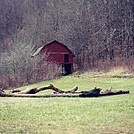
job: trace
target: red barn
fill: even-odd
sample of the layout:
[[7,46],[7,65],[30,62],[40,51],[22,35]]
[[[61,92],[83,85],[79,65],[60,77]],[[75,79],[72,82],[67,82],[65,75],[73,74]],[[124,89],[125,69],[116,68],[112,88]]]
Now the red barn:
[[38,49],[33,55],[33,57],[39,54],[40,52],[43,56],[44,53],[44,55],[46,54],[48,55],[47,60],[58,64],[61,64],[63,69],[65,73],[65,74],[69,74],[72,73],[73,65],[73,59],[74,55],[73,53],[68,47],[61,43],[55,40],[54,41],[48,44],[41,46],[43,47],[38,48]]

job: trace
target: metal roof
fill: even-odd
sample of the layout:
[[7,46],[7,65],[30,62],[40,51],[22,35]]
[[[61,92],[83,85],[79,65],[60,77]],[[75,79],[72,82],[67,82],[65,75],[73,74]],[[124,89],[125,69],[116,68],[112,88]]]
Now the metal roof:
[[[54,42],[56,42],[63,45],[64,46],[72,53],[72,52],[68,47],[61,43],[55,40],[47,44],[42,46],[43,47],[38,48],[37,51],[31,56],[33,57],[39,54],[42,49],[46,46]],[[73,53],[73,55],[74,55],[74,54]]]

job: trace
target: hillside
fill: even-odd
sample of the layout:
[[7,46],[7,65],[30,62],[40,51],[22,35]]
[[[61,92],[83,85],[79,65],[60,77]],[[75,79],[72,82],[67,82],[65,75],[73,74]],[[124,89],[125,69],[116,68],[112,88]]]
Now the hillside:
[[[116,90],[117,89],[132,90],[130,91],[133,95],[133,86],[134,74],[126,75],[119,73],[116,72],[115,74],[113,73],[102,73],[94,72],[88,73],[89,72],[81,74],[80,75],[76,74],[71,75],[67,76],[64,76],[56,79],[44,81],[39,83],[29,85],[20,87],[16,89],[18,89],[23,90],[27,88],[37,88],[50,85],[51,84],[52,84],[61,89],[66,90],[73,88],[74,86],[78,86],[79,90],[78,91],[90,90],[94,88],[94,87],[98,87],[104,90],[105,90],[111,87]],[[40,94],[45,93],[53,93],[53,91],[51,90],[48,90],[40,92]],[[124,77],[125,76],[127,77]]]
[[[31,56],[38,48],[54,40],[56,40],[64,44],[70,48],[75,55],[74,62],[75,70],[83,71],[87,70],[108,71],[110,68],[119,66],[128,68],[128,72],[134,72],[134,13],[134,0],[93,0],[39,0],[1,0],[0,3],[0,82],[3,87],[6,88],[16,87],[44,80],[49,79],[55,78],[60,72],[59,66],[51,67],[49,72],[43,72],[47,65],[38,59],[39,66],[37,68],[33,68],[33,62]],[[37,76],[34,79],[34,73]]]
[[[101,88],[106,89],[113,86],[113,89],[122,89],[129,90],[130,94],[112,96],[92,98],[48,98],[7,98],[9,97],[0,98],[0,116],[1,114],[0,123],[0,133],[6,134],[8,133],[12,134],[13,133],[49,133],[53,134],[57,133],[62,134],[64,133],[69,134],[83,134],[83,133],[87,134],[91,133],[92,134],[96,133],[99,134],[118,134],[116,133],[132,134],[134,130],[133,126],[134,122],[134,112],[133,114],[134,108],[134,78],[120,78],[112,77],[107,74],[89,73],[78,75],[73,75],[67,76],[57,79],[43,82],[19,88],[20,89],[24,89],[30,87],[40,87],[45,85],[49,85],[51,83],[64,90],[74,87],[76,85],[78,86],[80,91],[83,90],[89,90],[96,86]],[[43,93],[50,93],[50,91],[43,91]]]

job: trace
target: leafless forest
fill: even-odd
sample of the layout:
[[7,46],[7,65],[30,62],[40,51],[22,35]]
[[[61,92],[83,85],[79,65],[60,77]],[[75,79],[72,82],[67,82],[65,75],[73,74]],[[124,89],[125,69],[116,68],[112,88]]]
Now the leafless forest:
[[[34,53],[37,48],[45,44],[54,40],[58,40],[68,46],[74,53],[76,55],[75,60],[75,69],[80,71],[85,70],[107,71],[110,67],[119,66],[124,66],[128,68],[130,72],[134,72],[134,0],[0,0],[0,85],[6,88],[11,87],[15,87],[42,80],[47,79],[51,79],[58,76],[60,70],[58,65],[47,64],[47,62],[42,63],[40,58],[38,62],[39,67],[33,69],[33,64],[31,54]],[[42,71],[45,67],[46,72]]]

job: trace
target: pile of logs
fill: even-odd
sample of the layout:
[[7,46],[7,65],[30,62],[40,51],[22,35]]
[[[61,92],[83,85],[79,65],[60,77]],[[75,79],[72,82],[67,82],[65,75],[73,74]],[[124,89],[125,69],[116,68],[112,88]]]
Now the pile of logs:
[[[54,85],[50,84],[50,85],[45,87],[39,88],[34,88],[23,90],[24,91],[18,90],[11,90],[9,94],[5,93],[4,90],[0,89],[0,97],[92,97],[105,96],[114,95],[123,94],[127,94],[130,92],[127,90],[128,91],[124,90],[114,90],[111,88],[107,90],[103,90],[99,88],[96,88],[96,87],[93,89],[88,91],[84,91],[78,92],[78,87],[76,86],[73,88],[69,90],[65,91],[55,87]],[[37,93],[44,90],[50,90],[50,89],[54,91],[52,94],[35,94]]]

